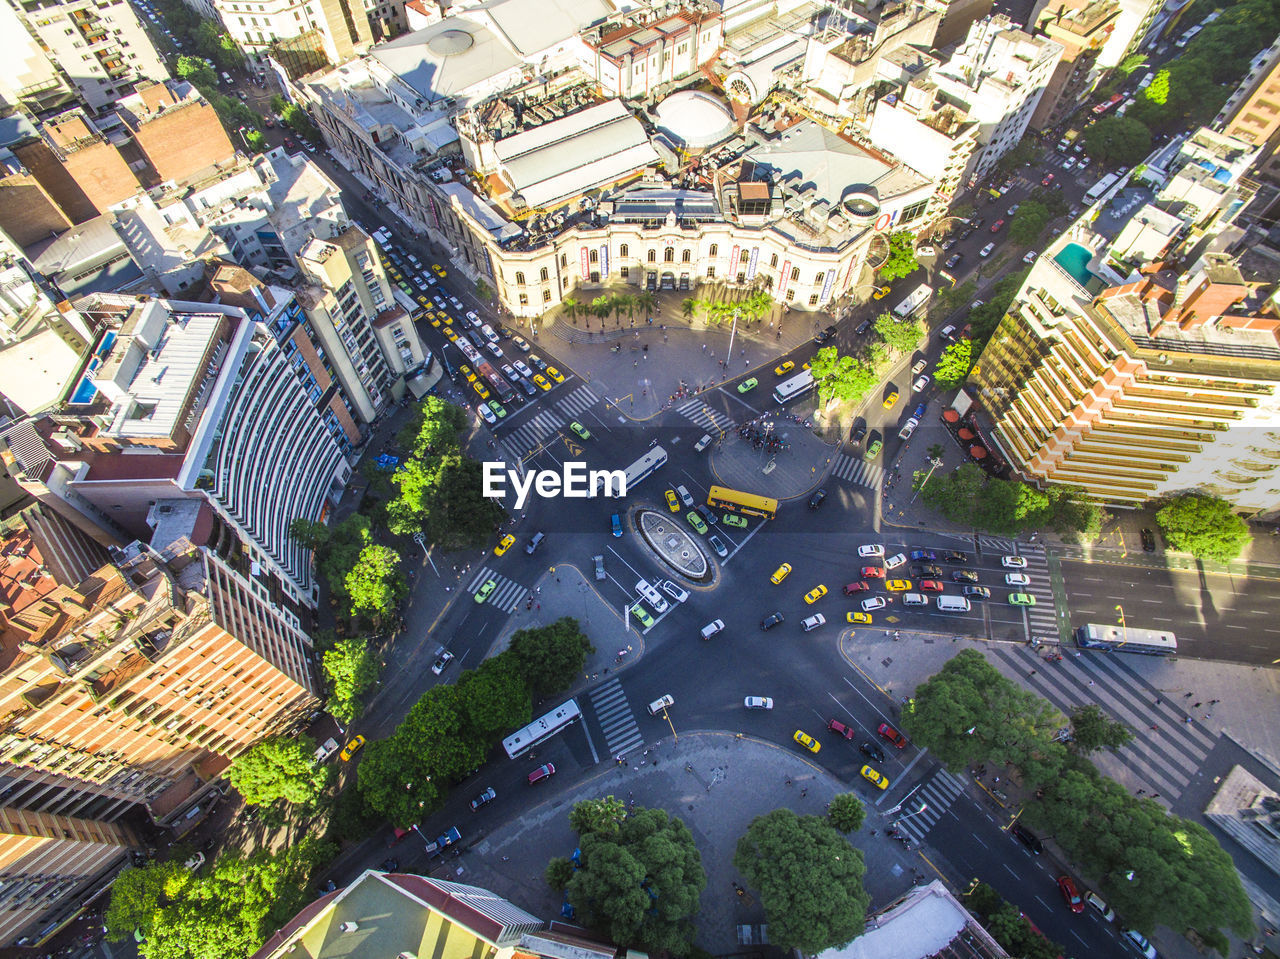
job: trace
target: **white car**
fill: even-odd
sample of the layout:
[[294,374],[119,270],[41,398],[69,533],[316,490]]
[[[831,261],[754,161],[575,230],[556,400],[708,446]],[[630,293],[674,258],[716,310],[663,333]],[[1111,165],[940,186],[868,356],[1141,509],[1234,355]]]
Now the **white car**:
[[1038,255],[1036,251],[1028,251],[1023,258],[1023,262],[1029,264],[1034,263]]
[[914,382],[912,386],[912,392],[918,393],[924,390],[928,386],[931,381],[931,376],[927,374],[921,374]]
[[454,308],[460,312],[464,310],[464,304],[454,296],[448,296],[449,302]]
[[533,372],[531,368],[521,360],[513,360],[513,365],[518,372],[523,376],[527,378],[532,378]]
[[900,430],[898,435],[900,439],[906,440],[911,436],[916,428],[919,424],[919,420],[915,417],[910,417]]
[[1003,567],[1011,569],[1024,569],[1027,565],[1026,557],[1010,555],[1002,556],[1001,562]]
[[482,324],[482,322],[478,316],[474,311],[467,311],[465,316],[469,323],[474,327],[479,328]]
[[902,553],[897,553],[885,560],[885,567],[890,570],[895,569],[907,563],[907,557]]
[[1006,585],[1024,587],[1030,585],[1031,580],[1028,574],[1024,573],[1007,573],[1004,578]]
[[884,557],[884,547],[879,544],[866,544],[858,547],[858,553],[859,557],[867,558],[872,557]]
[[995,242],[989,242],[979,251],[979,256],[983,258],[989,257],[995,247]]
[[802,629],[806,632],[811,631],[825,624],[825,617],[821,614],[816,614],[801,621]]
[[486,349],[494,356],[499,359],[503,358],[503,352],[497,343],[487,342],[485,345]]
[[516,380],[516,374],[510,365],[504,364],[500,367],[502,372],[507,379],[512,380]]
[[744,699],[744,708],[751,709],[758,709],[773,710],[773,701],[770,697],[749,696]]
[[664,580],[659,583],[660,589],[678,603],[684,603],[689,597],[689,593],[670,580]]
[[1142,934],[1136,930],[1125,930],[1124,934],[1134,945],[1145,959],[1157,959],[1158,954],[1156,950]]
[[493,411],[486,405],[482,403],[476,406],[477,413],[490,425],[496,424],[497,418]]
[[871,612],[877,610],[884,609],[888,604],[886,599],[881,596],[875,596],[862,600],[861,605],[861,609],[865,612]]
[[444,649],[435,661],[432,667],[432,673],[438,676],[442,674],[449,664],[456,657],[450,652]]
[[912,365],[912,374],[914,375],[922,373],[926,368],[928,364],[928,360],[924,358],[920,358]]

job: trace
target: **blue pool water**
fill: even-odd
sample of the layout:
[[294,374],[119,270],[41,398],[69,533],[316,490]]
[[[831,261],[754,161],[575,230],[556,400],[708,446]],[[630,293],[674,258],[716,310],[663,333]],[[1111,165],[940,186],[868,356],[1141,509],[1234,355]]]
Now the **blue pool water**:
[[117,334],[113,331],[108,331],[86,367],[85,371],[70,397],[69,404],[90,404],[97,394],[97,390],[90,378],[102,364],[102,358],[109,354]]
[[1054,257],[1055,261],[1084,287],[1088,282],[1093,276],[1086,267],[1091,259],[1091,252],[1085,247],[1076,243],[1069,243]]

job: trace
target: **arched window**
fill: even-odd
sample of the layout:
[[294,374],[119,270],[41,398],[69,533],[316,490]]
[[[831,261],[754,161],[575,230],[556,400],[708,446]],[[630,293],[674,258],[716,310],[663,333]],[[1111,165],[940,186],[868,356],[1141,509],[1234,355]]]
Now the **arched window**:
[[620,245],[619,252],[619,256],[623,258],[628,257],[629,253],[629,249],[628,244],[624,243]]
[[549,275],[548,268],[544,267],[540,269],[540,280],[545,282],[549,279]]
[[562,253],[560,259],[560,264],[562,269],[567,267],[567,254]]
[[800,276],[800,272],[798,267],[792,268],[791,276],[791,280],[794,282],[799,281]]
[[598,251],[594,248],[589,251],[589,262],[594,263],[598,262]]
[[674,248],[669,247],[664,250],[664,262],[674,262]]
[[822,283],[825,277],[825,272],[819,272],[815,277],[814,283],[817,284]]
[[650,249],[647,254],[647,261],[651,263],[656,262],[656,250]]
[[682,251],[681,262],[687,263],[691,261],[691,250],[686,249]]
[[525,277],[523,271],[517,271],[515,274],[515,281],[517,285],[525,285]]
[[743,249],[740,254],[739,262],[744,264],[749,262],[749,250]]
[[709,248],[709,256],[713,257],[717,256],[718,250],[718,244],[712,243]]
[[770,267],[776,269],[778,264],[778,258],[777,254],[772,254],[770,262]]

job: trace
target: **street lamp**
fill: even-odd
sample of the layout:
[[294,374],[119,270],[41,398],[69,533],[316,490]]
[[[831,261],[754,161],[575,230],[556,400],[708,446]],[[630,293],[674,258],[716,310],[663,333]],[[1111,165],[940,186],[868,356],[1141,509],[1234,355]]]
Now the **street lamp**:
[[933,473],[937,468],[941,467],[943,462],[940,457],[932,457],[930,461],[930,469],[914,491],[909,503],[914,503],[919,494],[927,484]]
[[891,828],[895,828],[903,822],[911,818],[922,814],[927,811],[929,807],[927,803],[922,803],[920,808],[916,811],[900,817],[891,824]]
[[1124,645],[1128,642],[1127,624],[1123,608],[1119,603],[1114,607],[1118,613],[1119,623],[1123,632],[1123,638],[1120,646]]

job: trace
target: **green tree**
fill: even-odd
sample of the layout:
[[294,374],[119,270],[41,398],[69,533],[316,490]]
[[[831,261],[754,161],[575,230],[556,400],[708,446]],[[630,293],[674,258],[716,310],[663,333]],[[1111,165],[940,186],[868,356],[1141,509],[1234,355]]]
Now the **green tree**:
[[1093,159],[1103,163],[1130,166],[1139,162],[1151,152],[1151,130],[1139,120],[1129,116],[1110,116],[1099,120],[1086,129],[1083,135],[1084,151]]
[[850,832],[861,828],[865,820],[866,812],[865,808],[859,797],[854,793],[844,793],[836,795],[832,800],[828,809],[828,817],[835,828],[841,832]]
[[475,289],[476,295],[480,300],[485,301],[491,300],[494,295],[494,291],[491,286],[487,283],[483,277],[478,277],[475,282]]
[[176,75],[181,79],[188,80],[202,90],[215,90],[217,86],[217,75],[202,59],[184,55],[178,58],[175,69]]
[[1049,507],[1050,513],[1049,524],[1059,534],[1070,537],[1079,542],[1093,542],[1100,536],[1103,519],[1103,509],[1099,504],[1088,499],[1081,488],[1052,486],[1046,490],[1050,503]]
[[348,574],[345,581],[352,613],[368,612],[376,616],[390,613],[409,590],[399,567],[402,559],[393,548],[370,542],[361,551],[356,564]]
[[977,650],[964,650],[947,662],[940,671],[919,687],[902,714],[902,725],[918,744],[927,747],[953,771],[970,764],[988,762],[995,766],[1010,764],[1018,766],[1024,774],[1024,785],[1037,785],[1056,775],[1066,759],[1065,748],[1053,739],[1067,720],[1047,702],[1006,679]]
[[361,695],[376,682],[379,671],[379,662],[377,656],[364,639],[352,637],[340,641],[322,655],[322,669],[330,689],[326,709],[343,725],[350,724],[360,713]]
[[987,302],[969,313],[969,319],[975,355],[980,353],[983,347],[1007,312],[1009,307],[1029,273],[1030,267],[1026,267],[1016,272],[1007,274],[996,282],[987,292]]
[[1143,95],[1146,100],[1161,106],[1165,105],[1169,99],[1171,70],[1162,67],[1155,75],[1152,81],[1145,90]]
[[328,783],[330,767],[315,762],[316,743],[309,736],[300,735],[295,738],[275,737],[262,740],[236,758],[227,773],[231,784],[249,805],[269,805],[281,799],[298,806],[313,806]]
[[362,548],[371,541],[370,520],[357,512],[330,529],[328,540],[320,550],[317,560],[317,568],[328,584],[332,594],[341,604],[348,604],[350,600],[345,578],[357,564]]
[[304,518],[296,518],[290,522],[288,529],[289,535],[298,541],[306,549],[314,551],[321,549],[330,541],[330,529],[325,523],[317,521],[311,521]]
[[889,312],[880,314],[874,321],[874,329],[880,339],[892,353],[903,354],[915,350],[924,334],[924,327],[918,320],[910,319],[898,322]]
[[567,857],[554,857],[549,861],[544,873],[544,877],[549,886],[558,894],[563,893],[566,889],[575,871],[574,863]]
[[1162,530],[1169,548],[1190,553],[1197,558],[1226,563],[1236,559],[1250,542],[1250,533],[1246,522],[1233,512],[1228,501],[1202,494],[1192,493],[1175,497],[1157,512],[1156,519]]
[[753,820],[744,836],[740,837],[732,863],[758,892],[768,923],[771,942],[786,951],[797,950],[810,956],[848,943],[863,930],[870,898],[862,886],[865,869],[863,856],[827,819],[815,816],[798,816],[789,809],[778,809]]
[[1014,147],[1003,155],[997,162],[997,168],[1004,172],[1010,172],[1022,166],[1035,163],[1040,157],[1040,150],[1036,144],[1033,137],[1023,136]]
[[289,103],[281,114],[282,118],[287,126],[300,136],[310,141],[314,144],[322,143],[322,135],[309,116],[301,107],[293,103]]
[[588,655],[594,653],[595,649],[575,618],[563,617],[548,626],[518,630],[511,638],[508,651],[517,664],[517,670],[524,679],[532,693],[540,698],[553,696],[569,688],[583,670]]
[[934,372],[934,377],[938,388],[949,389],[959,386],[967,377],[973,365],[971,340],[964,338],[951,343],[943,351]]
[[683,318],[691,321],[699,305],[699,301],[691,297],[687,297],[682,300],[681,307]]
[[575,804],[569,815],[569,826],[581,836],[589,834],[597,834],[607,836],[616,836],[620,831],[627,814],[627,808],[624,802],[611,795],[603,798],[584,800]]
[[471,733],[486,740],[492,740],[501,733],[527,725],[533,716],[527,681],[514,658],[510,656],[497,656],[485,660],[475,669],[465,671],[457,683],[459,698],[459,708],[465,718],[466,726]]
[[1076,751],[1085,754],[1104,748],[1118,749],[1132,741],[1132,733],[1126,726],[1109,718],[1096,703],[1074,707],[1070,716],[1072,734]]
[[433,498],[428,507],[424,528],[428,540],[450,550],[472,548],[485,542],[504,518],[503,508],[496,502],[483,496],[483,471],[480,463],[458,452],[440,458],[439,481]]
[[826,405],[835,400],[842,402],[856,402],[862,399],[878,382],[877,374],[868,363],[850,356],[838,356],[835,346],[821,348],[812,361],[810,366],[822,406]]
[[1051,212],[1045,204],[1035,200],[1027,199],[1021,203],[1010,224],[1009,236],[1012,241],[1019,244],[1031,244],[1041,235],[1051,218]]
[[409,447],[411,456],[422,457],[457,449],[459,444],[459,433],[466,427],[466,417],[460,407],[435,396],[427,396],[420,404],[413,418],[400,435],[404,446]]
[[1140,52],[1136,52],[1126,56],[1117,69],[1123,76],[1127,77],[1140,68],[1147,66],[1147,55]]
[[580,863],[567,884],[568,899],[578,908],[579,920],[623,946],[655,953],[668,952],[677,957],[690,954],[694,932],[692,919],[698,913],[700,896],[706,884],[701,858],[688,827],[662,810],[640,808],[628,812],[615,833],[590,832],[580,836]]
[[152,863],[142,868],[130,867],[121,872],[112,884],[110,902],[104,914],[107,940],[118,942],[131,937],[136,929],[147,935],[155,922],[157,913],[176,896],[180,894],[182,887],[193,877],[177,861]]
[[915,253],[916,234],[910,231],[902,230],[890,234],[888,240],[889,250],[888,257],[878,271],[881,282],[890,283],[915,271],[919,266]]

